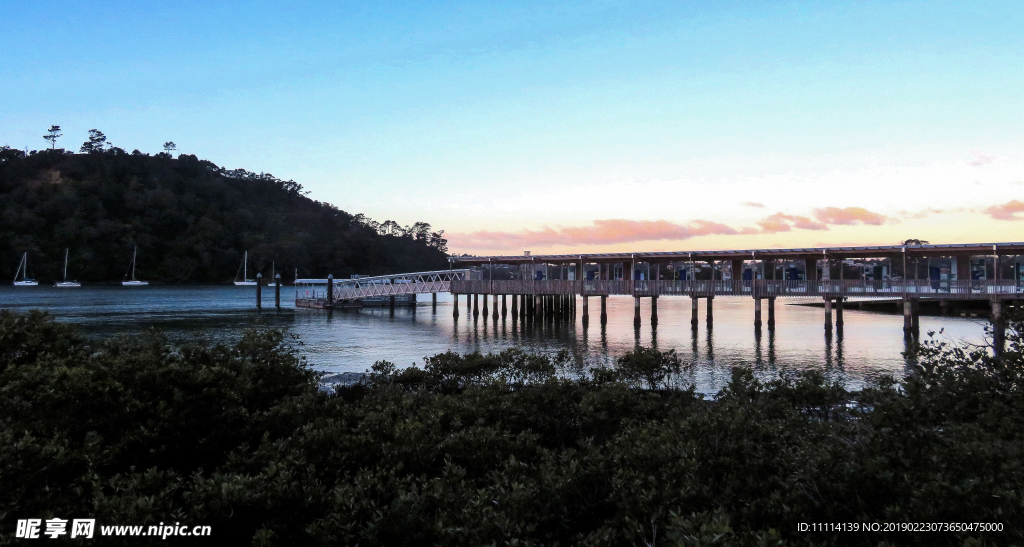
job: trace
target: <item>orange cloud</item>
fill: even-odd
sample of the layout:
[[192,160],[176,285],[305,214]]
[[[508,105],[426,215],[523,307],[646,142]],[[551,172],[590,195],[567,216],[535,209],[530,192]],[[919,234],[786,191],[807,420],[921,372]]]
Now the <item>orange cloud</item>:
[[798,230],[828,230],[830,225],[848,225],[858,223],[877,225],[883,224],[889,217],[855,207],[842,209],[831,207],[814,211],[818,221],[805,216],[776,213],[757,222],[758,228],[749,227],[738,229],[725,224],[706,220],[696,220],[681,224],[663,220],[654,221],[617,219],[595,220],[589,225],[552,228],[548,226],[541,230],[523,230],[519,232],[479,231],[463,234],[448,234],[449,240],[453,246],[468,249],[506,249],[537,247],[581,245],[605,245],[647,241],[669,240],[676,241],[710,235],[745,235],[768,234]]
[[827,230],[828,228],[825,224],[814,221],[807,217],[793,215],[789,215],[782,213],[776,213],[765,218],[757,223],[761,228],[762,233],[774,233],[791,231],[793,228],[809,230]]
[[997,205],[986,208],[982,211],[995,219],[1004,220],[1024,220],[1024,218],[1016,216],[1019,213],[1024,213],[1024,202],[1016,200],[1011,201],[1001,205]]
[[724,224],[703,220],[697,220],[684,224],[678,224],[663,220],[653,221],[637,221],[621,219],[609,219],[607,220],[595,220],[591,225],[538,230],[525,230],[515,233],[488,231],[478,231],[463,235],[457,234],[448,236],[462,247],[473,248],[511,248],[527,246],[596,244],[600,245],[644,241],[667,240],[682,240],[704,235],[733,235],[743,233],[752,233],[750,229],[738,230]]
[[821,222],[832,225],[851,225],[859,223],[873,225],[881,225],[885,223],[888,218],[883,215],[869,211],[859,207],[838,208],[834,207],[815,209],[815,217]]

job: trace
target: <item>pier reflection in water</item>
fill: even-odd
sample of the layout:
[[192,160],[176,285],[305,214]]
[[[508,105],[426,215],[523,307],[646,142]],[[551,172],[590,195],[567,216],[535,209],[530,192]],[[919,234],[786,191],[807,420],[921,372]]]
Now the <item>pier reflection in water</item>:
[[[608,298],[608,323],[602,326],[594,315],[586,327],[578,316],[573,321],[526,320],[477,316],[463,312],[459,319],[453,319],[450,294],[441,294],[434,314],[429,295],[422,295],[416,308],[398,308],[392,316],[386,307],[335,311],[293,308],[294,291],[283,290],[283,310],[273,309],[273,291],[265,291],[263,312],[254,311],[254,289],[238,287],[154,287],[129,291],[118,287],[85,287],[81,289],[27,288],[0,287],[0,309],[46,309],[62,320],[77,323],[87,335],[137,333],[155,325],[177,340],[187,338],[198,332],[204,337],[219,341],[236,340],[242,330],[256,325],[287,328],[301,339],[300,350],[315,369],[336,372],[362,372],[378,360],[389,360],[401,366],[421,364],[423,357],[447,351],[498,351],[511,347],[553,354],[565,348],[580,366],[611,365],[615,358],[639,344],[664,350],[673,349],[688,363],[694,364],[694,378],[701,392],[715,392],[728,380],[732,366],[749,365],[766,378],[785,372],[815,368],[853,388],[872,377],[904,374],[902,316],[847,309],[844,328],[827,335],[822,326],[822,308],[789,305],[797,300],[776,303],[776,329],[753,328],[753,308],[748,298],[715,298],[713,329],[708,328],[702,300],[697,330],[691,329],[690,298],[659,298],[659,321],[655,327],[646,321],[637,329],[633,323],[634,300],[629,296]],[[985,320],[921,316],[921,332],[945,329],[944,337],[982,343]],[[642,317],[650,317],[649,299],[643,299]]]

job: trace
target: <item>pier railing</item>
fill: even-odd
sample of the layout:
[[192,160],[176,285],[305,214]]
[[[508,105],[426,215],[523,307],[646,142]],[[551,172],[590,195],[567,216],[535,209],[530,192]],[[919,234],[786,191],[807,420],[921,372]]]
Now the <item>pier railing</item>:
[[996,297],[1005,298],[1024,298],[1024,283],[1011,280],[895,280],[831,280],[650,280],[477,280],[457,279],[450,283],[449,291],[459,294],[521,294],[554,295],[559,294],[657,296],[670,295],[703,297],[712,296],[780,297],[810,297],[841,296],[845,297],[900,298],[904,297],[961,300]]
[[307,301],[325,306],[330,300],[332,295],[328,294],[329,284],[333,286],[333,298],[335,302],[371,297],[426,293],[450,292],[450,282],[466,279],[469,275],[469,270],[461,269],[411,273],[350,279],[299,279],[295,281],[297,303]]

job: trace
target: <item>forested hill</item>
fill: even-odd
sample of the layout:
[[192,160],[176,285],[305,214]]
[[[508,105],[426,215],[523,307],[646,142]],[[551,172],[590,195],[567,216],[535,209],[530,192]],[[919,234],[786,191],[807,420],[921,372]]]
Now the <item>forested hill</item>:
[[69,277],[89,282],[121,281],[128,268],[134,247],[138,245],[138,278],[166,282],[229,282],[236,276],[245,249],[249,251],[249,273],[270,276],[272,260],[283,279],[290,281],[297,267],[300,277],[347,277],[352,273],[379,274],[447,268],[445,239],[423,222],[405,228],[391,221],[379,223],[306,197],[300,184],[242,170],[229,171],[191,155],[127,153],[117,148],[78,154],[57,150],[26,152],[0,147],[0,274],[13,278],[23,251],[29,253],[28,275],[46,283],[61,277],[65,248],[70,249]]

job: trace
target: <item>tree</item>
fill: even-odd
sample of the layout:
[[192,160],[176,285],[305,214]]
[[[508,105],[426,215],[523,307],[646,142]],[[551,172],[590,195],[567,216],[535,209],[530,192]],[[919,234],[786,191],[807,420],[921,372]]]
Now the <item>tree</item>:
[[163,146],[165,153],[169,154],[177,148],[175,143],[172,141],[168,141],[163,144]]
[[44,139],[51,143],[51,149],[55,149],[55,144],[58,138],[62,136],[61,129],[60,125],[52,125],[47,132],[48,134],[43,136]]
[[89,129],[89,139],[83,143],[80,149],[80,153],[85,153],[102,152],[108,144],[106,136],[100,131],[96,129]]

